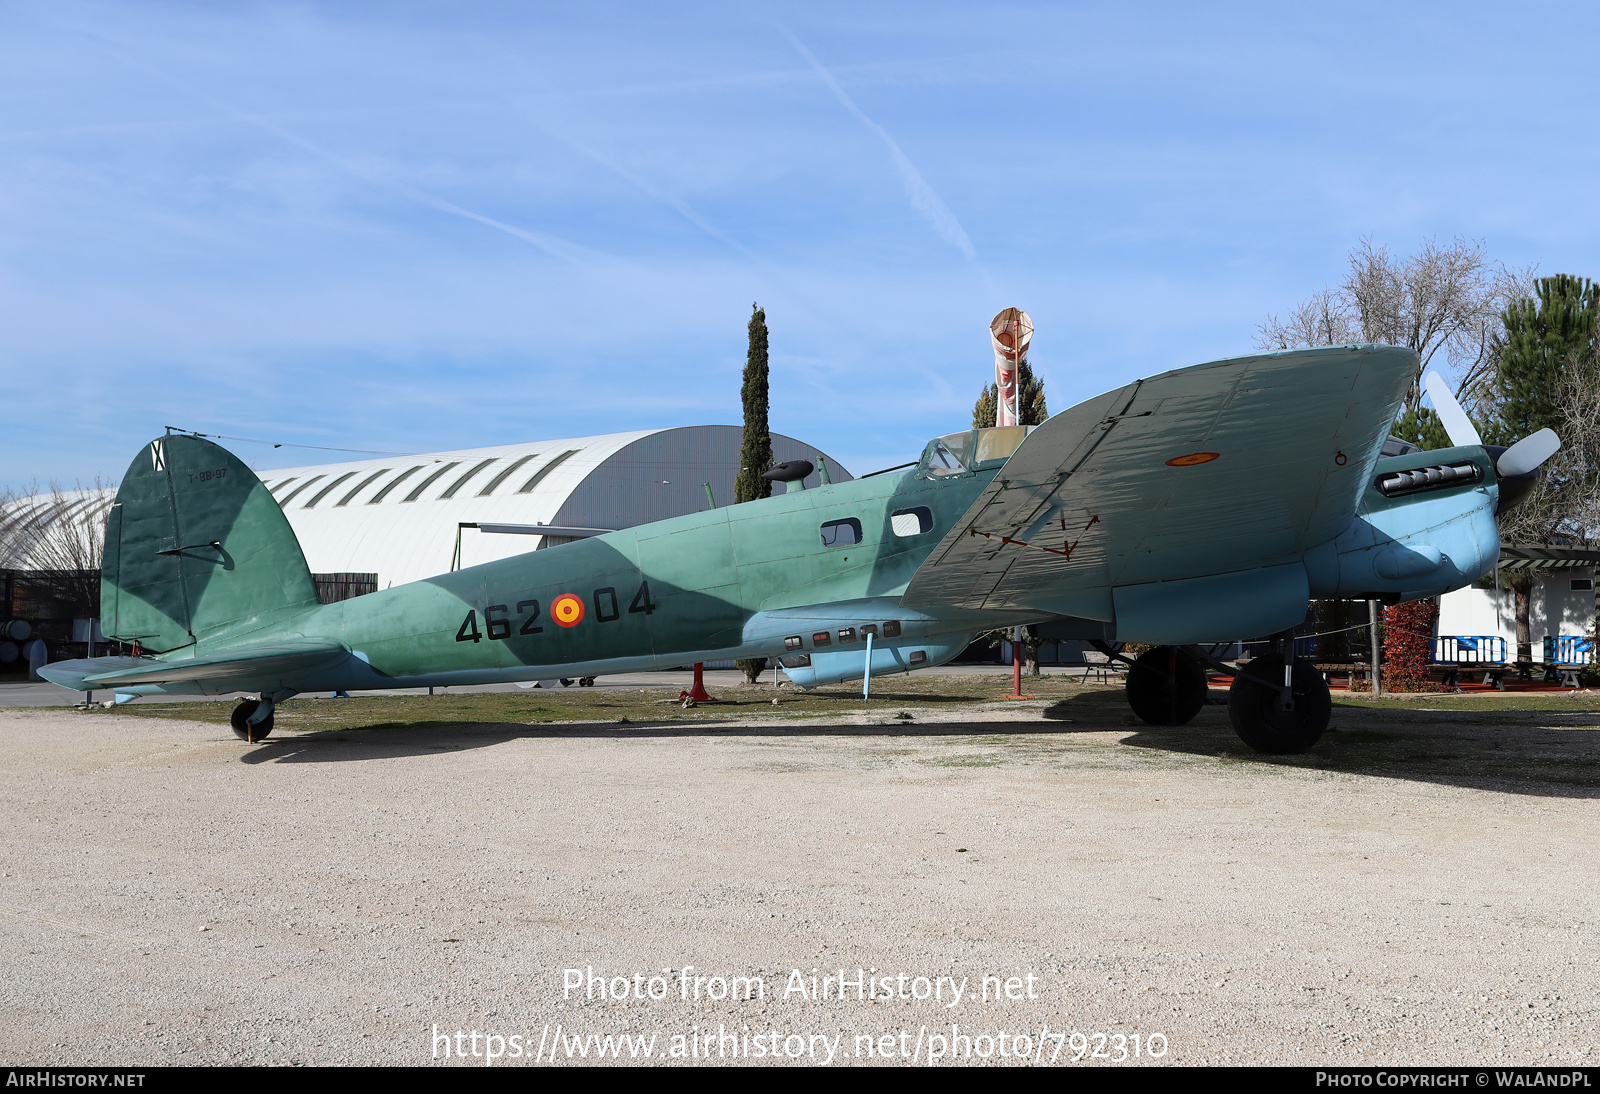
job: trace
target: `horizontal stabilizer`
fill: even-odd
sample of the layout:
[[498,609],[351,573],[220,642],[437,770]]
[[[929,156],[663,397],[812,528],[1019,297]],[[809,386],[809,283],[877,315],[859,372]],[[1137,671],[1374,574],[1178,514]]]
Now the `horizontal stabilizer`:
[[41,677],[60,686],[77,691],[87,691],[110,686],[102,683],[86,683],[88,678],[128,671],[136,671],[161,665],[155,658],[119,656],[107,656],[96,658],[65,661],[41,666],[38,671]]
[[302,675],[337,666],[353,655],[340,646],[277,644],[172,660],[125,657],[109,657],[63,662],[43,667],[40,674],[54,682],[77,691],[116,687],[183,684],[231,685],[199,688],[206,692],[233,690],[247,691],[276,686],[276,681],[287,674]]

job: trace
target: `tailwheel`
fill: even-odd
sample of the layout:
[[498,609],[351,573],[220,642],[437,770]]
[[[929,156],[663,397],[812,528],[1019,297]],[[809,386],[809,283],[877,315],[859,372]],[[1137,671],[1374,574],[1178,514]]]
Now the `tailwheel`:
[[1168,726],[1183,725],[1192,720],[1205,705],[1208,688],[1205,670],[1195,659],[1177,646],[1158,646],[1141,654],[1127,673],[1126,694],[1128,702],[1135,715],[1148,724]]
[[252,724],[248,720],[260,710],[262,700],[243,700],[235,707],[230,716],[230,726],[238,738],[252,744],[265,739],[271,732],[274,722],[274,716],[269,703],[269,713],[262,719]]
[[1251,660],[1235,679],[1229,693],[1229,716],[1236,733],[1251,748],[1267,754],[1294,754],[1306,751],[1321,737],[1331,719],[1331,699],[1328,686],[1321,673],[1309,662],[1297,659],[1293,665],[1290,689],[1293,699],[1293,709],[1283,710],[1281,686],[1284,680],[1284,662],[1281,653],[1271,653]]

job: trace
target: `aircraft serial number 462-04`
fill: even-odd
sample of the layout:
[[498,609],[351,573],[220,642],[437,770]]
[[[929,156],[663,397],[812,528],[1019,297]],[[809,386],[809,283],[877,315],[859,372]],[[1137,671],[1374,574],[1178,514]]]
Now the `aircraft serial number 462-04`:
[[1180,726],[1200,711],[1207,689],[1208,643],[1270,639],[1276,652],[1254,658],[1233,678],[1228,709],[1238,735],[1262,752],[1302,752],[1320,737],[1331,713],[1327,685],[1312,665],[1293,658],[1292,633],[1313,597],[1407,601],[1465,586],[1495,566],[1499,540],[1496,515],[1525,495],[1559,442],[1546,430],[1504,450],[1486,447],[1436,376],[1428,384],[1456,448],[1383,455],[1391,424],[1419,365],[1410,350],[1362,344],[1246,356],[1170,371],[1095,397],[1036,426],[975,429],[932,440],[914,467],[703,511],[449,573],[341,602],[320,606],[300,545],[267,488],[228,451],[179,433],[151,441],[128,469],[107,522],[101,613],[104,633],[146,654],[57,663],[42,673],[74,690],[111,689],[121,694],[253,692],[234,712],[234,730],[250,741],[270,733],[275,705],[299,692],[523,681],[675,667],[698,661],[771,656],[800,687],[943,664],[984,630],[1045,622],[1055,638],[1152,644],[1127,673],[1128,702],[1144,722]]

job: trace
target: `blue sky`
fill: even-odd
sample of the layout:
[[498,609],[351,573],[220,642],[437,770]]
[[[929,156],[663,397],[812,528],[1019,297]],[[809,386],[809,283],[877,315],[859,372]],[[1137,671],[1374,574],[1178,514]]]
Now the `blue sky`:
[[[772,427],[831,451],[857,474],[915,457],[926,437],[963,426],[992,365],[985,324],[1001,306],[1024,306],[1037,323],[1033,360],[1056,410],[1137,376],[1250,350],[1259,322],[1342,276],[1346,253],[1364,235],[1405,254],[1427,237],[1482,239],[1502,262],[1599,277],[1593,50],[1600,8],[1579,4],[713,4],[677,5],[78,3],[0,3],[0,485],[120,475],[139,445],[167,425],[274,442],[388,452],[440,450],[649,427],[740,421],[738,390],[751,302],[766,307],[772,340]],[[229,442],[260,469],[319,461],[316,451]]]

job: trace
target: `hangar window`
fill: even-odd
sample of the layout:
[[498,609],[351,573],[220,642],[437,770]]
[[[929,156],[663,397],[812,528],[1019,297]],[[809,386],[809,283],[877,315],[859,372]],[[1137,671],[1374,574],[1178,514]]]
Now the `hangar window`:
[[418,465],[404,471],[388,483],[369,500],[367,504],[377,504],[383,501],[388,494],[417,471],[421,470],[424,465]]
[[460,465],[460,461],[454,461],[440,467],[414,488],[410,492],[402,501],[406,502],[415,502],[427,488],[452,469]]
[[891,526],[895,536],[904,537],[918,535],[928,531],[934,526],[931,511],[928,507],[920,506],[896,511],[891,515]]
[[314,507],[335,488],[355,475],[357,473],[352,471],[344,474],[330,482],[314,495],[303,507],[307,509]]
[[271,487],[269,492],[275,494],[290,483],[296,481],[295,477],[290,477],[280,482],[275,486]]
[[846,519],[827,522],[821,525],[821,540],[825,547],[842,547],[856,544],[862,541],[862,524],[856,517]]
[[488,484],[479,491],[478,497],[488,496],[508,478],[538,454],[530,454],[522,457],[512,463],[491,479]]
[[1593,580],[1588,578],[1581,579],[1573,579],[1571,582],[1571,591],[1593,591]]
[[459,478],[440,495],[440,499],[452,498],[459,489],[480,472],[496,460],[492,458],[483,461],[473,467]]
[[336,503],[335,507],[342,507],[348,505],[351,500],[364,489],[390,470],[389,467],[378,471],[364,480]]
[[325,475],[316,475],[302,483],[282,499],[279,502],[281,508],[286,508],[289,502],[306,489],[318,481],[326,477]]
[[552,471],[563,462],[582,450],[569,450],[561,453],[535,473],[517,492],[523,494],[531,493],[540,482]]

